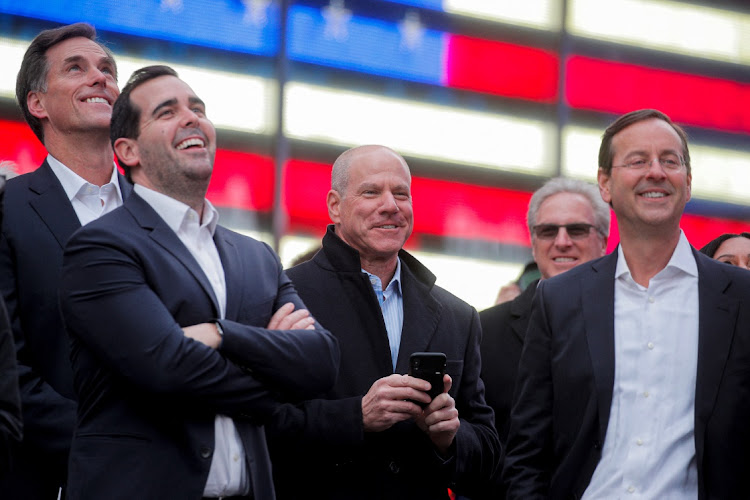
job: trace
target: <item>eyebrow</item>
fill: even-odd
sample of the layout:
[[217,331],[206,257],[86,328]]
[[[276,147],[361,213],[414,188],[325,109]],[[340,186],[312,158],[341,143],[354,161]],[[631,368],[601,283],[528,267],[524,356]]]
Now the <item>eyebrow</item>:
[[172,98],[162,102],[154,108],[151,114],[152,117],[156,115],[158,111],[165,107],[177,105],[177,100],[176,98]]
[[198,97],[189,97],[188,102],[191,104],[199,104],[205,107],[205,104],[203,100]]
[[75,55],[68,57],[63,60],[63,65],[66,65],[70,63],[77,62],[84,60],[84,57],[80,55]]
[[[643,150],[636,150],[628,153],[625,157],[640,156],[648,156],[651,154],[647,151]],[[666,154],[672,154],[680,157],[682,153],[673,149],[669,148],[663,150],[659,152],[659,156]]]

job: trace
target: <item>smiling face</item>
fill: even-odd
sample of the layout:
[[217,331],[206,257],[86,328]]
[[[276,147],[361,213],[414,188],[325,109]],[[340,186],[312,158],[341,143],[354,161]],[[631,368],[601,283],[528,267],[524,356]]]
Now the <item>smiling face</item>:
[[130,166],[133,181],[182,201],[188,198],[203,198],[211,176],[216,148],[216,134],[213,126],[206,116],[204,104],[186,83],[174,76],[166,75],[151,79],[134,88],[130,96],[133,106],[140,110],[139,133],[137,139],[119,138],[115,143],[115,148],[120,159]]
[[328,194],[328,203],[329,215],[336,227],[336,234],[349,245],[359,251],[364,268],[368,269],[368,262],[395,262],[398,252],[411,234],[413,226],[413,216],[410,186],[411,180],[407,165],[401,157],[389,149],[381,147],[362,147],[353,153],[348,172],[348,180],[343,194],[332,189]]
[[[532,232],[532,254],[543,278],[549,278],[562,273],[584,262],[603,256],[606,252],[607,239],[593,228],[589,232],[584,238],[576,239],[571,238],[565,228],[559,228],[555,239],[544,239],[536,237]],[[561,192],[546,198],[537,211],[535,225],[553,224],[557,225],[578,224],[587,224],[595,227],[595,218],[593,209],[585,196],[575,193]]]
[[46,53],[48,65],[47,86],[46,92],[36,91],[28,93],[27,102],[30,113],[41,120],[45,136],[45,143],[54,136],[58,137],[92,131],[108,133],[113,104],[119,93],[116,81],[115,66],[110,56],[95,41],[82,37],[74,37],[63,41],[49,48]]
[[[661,119],[652,118],[629,125],[612,138],[613,162],[614,167],[609,175],[600,170],[598,176],[599,188],[604,201],[611,204],[617,216],[621,231],[643,232],[648,230],[671,234],[679,229],[679,222],[685,206],[691,195],[691,177],[684,166],[676,170],[665,170],[660,164],[658,160],[669,155],[683,156],[681,139],[670,125]],[[640,158],[652,163],[641,171],[621,166],[632,162]]]
[[750,269],[750,239],[742,236],[737,236],[726,240],[720,245],[713,257],[716,260],[747,269]]

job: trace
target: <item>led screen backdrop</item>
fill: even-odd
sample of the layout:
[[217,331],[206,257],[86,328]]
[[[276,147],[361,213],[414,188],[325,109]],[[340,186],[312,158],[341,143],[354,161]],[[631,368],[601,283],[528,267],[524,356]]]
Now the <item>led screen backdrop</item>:
[[[619,114],[641,107],[660,108],[686,127],[691,139],[695,186],[682,226],[691,242],[698,247],[720,232],[747,230],[750,221],[750,7],[738,2],[700,4],[661,0],[528,0],[521,2],[474,0],[320,0],[282,2],[271,0],[24,0],[0,0],[0,54],[8,70],[0,78],[0,126],[6,139],[0,145],[0,159],[15,161],[22,173],[37,167],[45,151],[21,120],[12,100],[16,72],[27,43],[41,29],[82,20],[93,24],[118,57],[121,86],[135,68],[160,62],[173,65],[207,103],[208,113],[219,130],[220,148],[209,196],[221,208],[227,222],[277,245],[284,258],[285,241],[297,249],[321,235],[327,221],[325,201],[332,159],[346,148],[364,143],[384,143],[403,153],[413,168],[416,223],[410,249],[431,254],[437,264],[460,269],[460,261],[481,264],[494,291],[530,258],[524,210],[532,191],[554,174],[594,180],[600,132]],[[477,307],[489,304],[467,296]],[[610,248],[617,243],[615,222]]]

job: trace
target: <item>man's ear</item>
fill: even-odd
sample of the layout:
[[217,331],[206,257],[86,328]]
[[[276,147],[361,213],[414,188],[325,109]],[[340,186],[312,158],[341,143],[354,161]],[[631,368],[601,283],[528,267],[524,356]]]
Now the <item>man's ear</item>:
[[330,220],[335,224],[338,224],[340,221],[340,213],[341,197],[338,191],[331,189],[327,195],[327,204],[329,216]]
[[139,165],[140,161],[138,146],[135,139],[121,137],[116,140],[114,144],[114,150],[119,160],[129,167],[133,167]]
[[31,115],[39,119],[46,118],[47,114],[42,97],[43,94],[39,91],[30,91],[27,95],[27,106]]
[[604,172],[604,170],[600,167],[597,174],[597,181],[601,197],[606,204],[611,204],[610,182],[611,175]]

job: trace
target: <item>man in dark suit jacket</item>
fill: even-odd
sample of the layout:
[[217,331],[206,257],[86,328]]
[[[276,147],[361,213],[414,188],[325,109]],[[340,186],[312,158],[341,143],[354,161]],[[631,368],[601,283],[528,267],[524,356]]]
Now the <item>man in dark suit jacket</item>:
[[75,419],[75,405],[68,343],[59,314],[57,294],[64,245],[72,233],[82,225],[119,206],[132,188],[116,170],[109,135],[111,107],[118,94],[115,63],[109,50],[97,41],[94,28],[84,23],[43,31],[33,40],[25,54],[17,80],[16,97],[26,120],[50,154],[36,171],[9,180],[5,200],[5,218],[0,239],[0,288],[5,299],[15,338],[25,430],[23,443],[8,481],[0,483],[3,498],[54,500],[65,481],[68,457]]
[[205,198],[213,167],[217,136],[200,98],[167,66],[151,66],[135,72],[114,106],[111,136],[119,160],[134,183],[134,192],[121,208],[81,229],[71,238],[65,252],[60,299],[63,317],[71,338],[74,379],[79,401],[78,419],[70,456],[68,496],[71,500],[97,498],[148,499],[217,497],[274,498],[271,467],[262,426],[279,402],[310,397],[331,387],[339,364],[336,339],[310,317],[269,246],[216,225],[217,212]]
[[[22,427],[21,406],[18,385],[18,378],[12,332],[3,299],[0,296],[0,478],[5,477],[8,473],[12,461],[17,452],[17,447],[22,437]],[[5,179],[0,166],[0,225],[3,217],[2,201],[5,187]]]
[[[362,146],[343,153],[335,162],[327,202],[332,222],[323,240],[323,249],[310,261],[289,270],[289,274],[311,313],[337,337],[341,350],[341,366],[335,387],[318,398],[280,408],[268,430],[279,498],[309,498],[310,492],[323,499],[447,499],[447,488],[467,494],[499,463],[501,453],[489,407],[485,404],[480,372],[478,315],[474,309],[435,284],[435,276],[402,248],[413,227],[409,169],[400,154],[381,146]],[[447,356],[447,374],[444,378],[444,392],[431,401],[426,392],[430,383],[407,375],[410,354],[419,351],[444,352]],[[415,401],[426,405],[424,411]]]
[[[543,279],[551,278],[587,261],[603,256],[606,252],[610,221],[610,209],[602,200],[596,187],[581,180],[559,177],[548,181],[531,196],[527,216],[527,222],[531,238],[532,254]],[[479,313],[483,336],[481,345],[482,367],[481,377],[485,385],[485,394],[487,402],[495,412],[495,425],[502,443],[507,439],[511,406],[519,360],[530,315],[532,300],[539,280],[535,280],[517,297],[511,301],[496,305]]]
[[509,499],[625,498],[634,492],[644,498],[749,498],[750,487],[745,474],[750,470],[750,432],[746,423],[750,410],[750,302],[750,273],[715,262],[693,250],[678,225],[691,188],[690,159],[685,132],[657,110],[640,110],[620,117],[605,131],[599,156],[599,185],[602,198],[615,209],[622,242],[615,253],[580,266],[557,277],[541,281],[537,289],[519,371],[504,474]]

